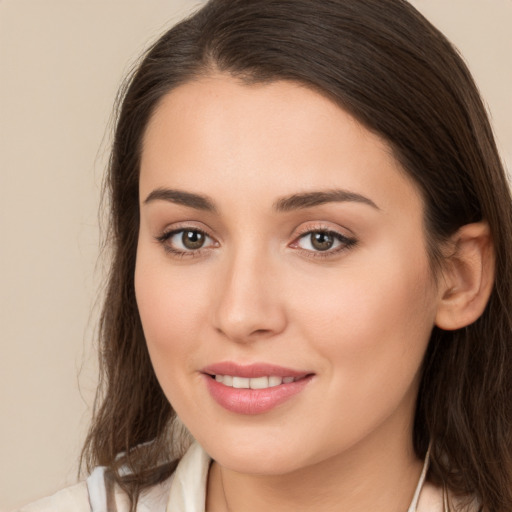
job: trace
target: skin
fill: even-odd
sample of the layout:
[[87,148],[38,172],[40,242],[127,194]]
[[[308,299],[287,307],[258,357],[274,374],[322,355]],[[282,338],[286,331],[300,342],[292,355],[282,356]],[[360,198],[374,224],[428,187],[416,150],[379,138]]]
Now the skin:
[[[245,512],[267,510],[292,511],[404,511],[408,508],[422,465],[413,453],[411,435],[420,368],[443,293],[431,272],[426,248],[421,195],[394,158],[386,143],[325,97],[298,84],[283,81],[264,85],[246,85],[229,76],[216,75],[180,86],[165,97],[149,122],[143,145],[140,181],[141,220],[135,278],[137,301],[152,362],[163,391],[188,429],[214,459],[209,476],[207,510]],[[201,368],[224,360],[244,364],[264,362],[314,373],[314,377],[300,393],[267,413],[252,415],[235,414],[221,407],[208,393]],[[273,206],[284,197],[304,192],[346,190],[367,200],[333,201],[305,208],[277,211]],[[157,189],[177,190],[209,197],[216,211],[178,204],[165,198],[146,200]],[[201,250],[190,250],[181,245],[181,233],[163,240],[163,234],[180,229],[202,230],[207,236]],[[330,251],[315,250],[308,231],[333,231],[355,242],[337,241]],[[168,250],[187,250],[180,256]]]

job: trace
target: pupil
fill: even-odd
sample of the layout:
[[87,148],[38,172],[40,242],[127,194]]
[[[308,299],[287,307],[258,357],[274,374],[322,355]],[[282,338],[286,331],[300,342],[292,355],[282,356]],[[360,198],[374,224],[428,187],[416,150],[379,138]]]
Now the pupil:
[[204,235],[197,231],[185,231],[182,236],[182,241],[184,246],[188,249],[197,249],[201,248],[204,243]]
[[314,233],[312,236],[312,244],[314,248],[320,251],[324,251],[330,249],[334,242],[333,236],[327,233],[323,233]]

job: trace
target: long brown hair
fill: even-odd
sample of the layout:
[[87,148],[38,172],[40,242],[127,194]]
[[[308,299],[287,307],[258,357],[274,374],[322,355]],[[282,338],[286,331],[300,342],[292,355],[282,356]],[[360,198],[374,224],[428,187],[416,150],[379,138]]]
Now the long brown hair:
[[[121,96],[107,182],[111,211],[109,242],[114,252],[100,327],[101,386],[97,398],[94,420],[83,451],[85,466],[106,465],[136,504],[140,491],[169,475],[180,452],[174,423],[175,414],[158,384],[149,359],[135,299],[134,274],[139,220],[138,185],[141,143],[147,123],[163,96],[179,85],[215,71],[230,74],[247,83],[289,80],[301,82],[336,102],[369,129],[383,137],[391,145],[395,156],[423,194],[429,251],[433,265],[440,262],[439,245],[463,225],[485,219],[490,225],[496,256],[496,282],[483,317],[466,328],[451,332],[434,328],[425,359],[416,412],[413,437],[417,457],[424,458],[428,443],[432,442],[430,478],[461,495],[476,495],[485,510],[499,512],[512,511],[512,259],[512,210],[508,186],[484,106],[467,67],[448,40],[404,0],[211,0],[196,14],[172,28],[151,47],[127,83]],[[118,472],[121,465],[129,466],[132,475],[123,479]]]

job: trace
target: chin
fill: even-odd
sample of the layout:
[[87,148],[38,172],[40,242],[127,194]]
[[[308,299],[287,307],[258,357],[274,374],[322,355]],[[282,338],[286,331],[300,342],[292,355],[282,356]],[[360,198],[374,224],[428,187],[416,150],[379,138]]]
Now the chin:
[[274,439],[263,434],[256,439],[250,435],[251,439],[229,436],[222,440],[218,438],[211,440],[197,438],[198,441],[212,458],[223,467],[232,471],[248,474],[271,475],[287,474],[296,470],[303,465],[298,457],[304,444],[300,443],[296,446],[282,438]]
[[265,452],[259,451],[249,450],[241,453],[226,453],[220,454],[219,458],[215,460],[223,467],[231,471],[245,474],[273,476],[288,474],[300,468],[302,465],[298,463],[297,454],[292,455],[271,453],[270,451]]

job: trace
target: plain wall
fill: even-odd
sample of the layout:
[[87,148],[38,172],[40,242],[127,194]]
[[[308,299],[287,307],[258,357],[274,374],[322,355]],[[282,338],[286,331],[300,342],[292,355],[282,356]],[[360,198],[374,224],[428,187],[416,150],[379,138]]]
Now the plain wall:
[[[94,306],[103,268],[96,263],[99,252],[98,209],[102,177],[108,153],[109,133],[107,127],[117,89],[132,62],[157,35],[202,2],[189,0],[0,0],[0,317],[2,334],[0,364],[0,510],[8,510],[76,481],[78,455],[89,420],[96,379],[94,336],[97,312]],[[512,0],[415,0],[411,1],[461,49],[490,108],[501,152],[508,167],[512,171]]]

